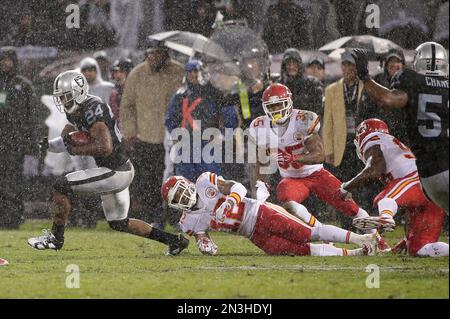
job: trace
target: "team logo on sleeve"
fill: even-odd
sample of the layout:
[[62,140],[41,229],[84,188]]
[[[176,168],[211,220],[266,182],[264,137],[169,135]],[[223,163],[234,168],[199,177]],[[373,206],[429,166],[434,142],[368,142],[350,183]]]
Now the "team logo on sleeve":
[[206,196],[211,199],[216,197],[217,193],[217,190],[216,189],[212,187],[208,187],[205,191]]

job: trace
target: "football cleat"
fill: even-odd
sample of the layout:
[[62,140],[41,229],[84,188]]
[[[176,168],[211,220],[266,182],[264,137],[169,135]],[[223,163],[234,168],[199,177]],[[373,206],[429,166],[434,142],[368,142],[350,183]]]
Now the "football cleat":
[[386,218],[378,216],[369,216],[367,217],[361,217],[353,219],[353,226],[361,230],[366,230],[377,229],[385,231],[392,231],[394,230],[396,225],[394,219],[390,218]]
[[174,243],[170,245],[169,245],[166,255],[171,256],[176,256],[180,254],[183,250],[187,248],[189,244],[189,240],[180,234],[178,234],[178,240]]
[[48,230],[43,230],[44,235],[42,236],[32,238],[28,239],[28,244],[33,248],[40,250],[44,250],[49,249],[58,250],[62,248],[64,244],[64,241],[57,240],[55,236]]
[[9,264],[7,260],[0,258],[0,266],[4,266]]
[[367,238],[365,238],[362,243],[362,247],[364,254],[365,255],[370,256],[374,256],[377,254],[378,250],[378,243],[379,243],[378,239],[377,234],[368,234],[366,235],[362,235]]

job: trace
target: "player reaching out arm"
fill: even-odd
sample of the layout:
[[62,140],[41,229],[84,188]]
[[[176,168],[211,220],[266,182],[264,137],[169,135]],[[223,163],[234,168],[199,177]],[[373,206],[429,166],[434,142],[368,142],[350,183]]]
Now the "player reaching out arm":
[[[247,237],[258,247],[268,254],[273,255],[287,255],[338,256],[376,254],[377,238],[376,234],[360,235],[329,225],[322,225],[312,228],[280,207],[269,203],[264,203],[246,197],[247,190],[242,184],[232,181],[224,180],[213,173],[204,173],[198,179],[195,184],[180,176],[171,177],[163,185],[161,191],[163,200],[167,202],[170,207],[183,211],[183,215],[180,221],[180,227],[185,233],[196,236],[198,246],[201,252],[212,255],[217,254],[218,248],[207,235],[210,230],[229,232]],[[323,244],[310,244],[315,240],[358,244],[362,248],[350,250]],[[295,209],[307,211],[301,204],[295,203]]]
[[352,54],[355,59],[359,78],[363,81],[365,90],[378,106],[388,110],[401,108],[405,109],[407,129],[412,150],[417,159],[417,165],[422,185],[426,193],[435,203],[448,212],[449,198],[448,175],[449,153],[449,81],[448,77],[449,67],[448,54],[443,46],[434,42],[426,42],[417,47],[413,64],[413,69],[405,69],[398,72],[393,78],[391,85],[391,89],[381,86],[371,79],[368,72],[368,63],[367,52],[356,48]]
[[364,229],[380,228],[391,230],[395,227],[394,217],[399,207],[404,208],[408,216],[408,229],[406,237],[406,245],[408,254],[412,256],[448,256],[448,243],[438,242],[445,215],[443,210],[426,198],[421,188],[417,171],[416,160],[410,149],[389,133],[386,123],[377,119],[369,119],[364,121],[357,127],[355,140],[356,152],[365,165],[364,169],[351,180],[342,184],[341,190],[345,195],[377,179],[381,180],[386,188],[375,198],[374,203],[378,208],[379,217],[372,216],[354,219],[353,223],[357,228]]

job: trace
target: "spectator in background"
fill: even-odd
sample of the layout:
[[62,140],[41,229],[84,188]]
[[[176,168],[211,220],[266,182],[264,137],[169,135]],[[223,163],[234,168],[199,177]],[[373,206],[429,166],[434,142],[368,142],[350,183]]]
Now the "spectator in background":
[[434,23],[433,30],[433,40],[439,43],[444,46],[448,51],[449,47],[449,27],[448,29],[449,21],[449,1],[446,1],[442,4],[441,4],[437,12],[436,16],[432,15],[432,19],[431,23]]
[[321,87],[323,88],[326,80],[325,63],[323,59],[319,57],[312,57],[309,61],[305,68],[305,72],[304,70],[305,75],[315,79],[320,82]]
[[312,45],[308,30],[308,21],[304,10],[291,0],[280,0],[275,4],[270,6],[267,12],[267,20],[264,26],[263,39],[267,44],[270,52],[273,54],[282,52],[289,48],[295,47],[298,48],[310,48]]
[[114,88],[114,84],[108,81],[104,81],[102,77],[102,73],[99,66],[97,62],[94,58],[88,57],[83,59],[80,63],[80,68],[81,72],[86,78],[88,82],[89,86],[89,94],[95,95],[100,97],[106,104],[109,100]]
[[36,25],[36,18],[34,13],[29,7],[25,5],[20,11],[17,17],[17,22],[9,31],[6,35],[2,42],[3,44],[17,47],[29,45],[43,45],[44,40],[42,36],[42,28],[38,25]]
[[120,105],[122,97],[124,86],[127,78],[129,74],[134,67],[134,65],[130,59],[126,58],[121,58],[123,59],[116,60],[111,67],[111,71],[112,79],[115,85],[115,89],[112,93],[109,100],[109,104],[116,118],[118,119],[120,118],[119,113]]
[[111,63],[107,54],[104,50],[100,50],[102,51],[98,51],[93,54],[93,58],[97,61],[102,77],[103,78],[108,81],[111,80],[111,76],[110,71]]
[[281,77],[279,82],[287,86],[291,90],[294,107],[311,111],[312,111],[318,114],[322,114],[322,97],[323,91],[320,82],[313,78],[307,77],[304,73],[304,65],[299,50],[292,48],[285,50],[283,55],[281,67]]
[[181,85],[184,74],[184,69],[170,59],[167,48],[163,47],[160,42],[151,42],[144,62],[136,66],[131,72],[126,80],[120,108],[120,120],[125,140],[125,144],[129,152],[136,169],[135,180],[131,187],[132,201],[134,208],[140,205],[141,219],[162,225],[166,220],[162,213],[162,203],[159,194],[164,172],[165,155],[164,140],[165,135],[164,118],[170,99]]
[[[198,131],[201,135],[207,128],[220,128],[221,124],[220,109],[216,103],[211,85],[203,83],[201,76],[201,63],[195,59],[185,64],[185,85],[177,91],[171,100],[168,107],[165,120],[165,125],[169,133],[172,133],[175,129],[180,128],[187,130],[191,139],[191,143],[190,156],[187,162],[183,162],[175,164],[175,175],[183,176],[194,182],[203,172],[209,171],[221,175],[220,162],[205,163],[203,156],[200,163],[194,163],[194,153],[201,154],[203,148],[209,141],[203,141],[198,150],[192,141],[193,132]],[[180,149],[178,153],[178,157],[182,158],[181,152],[185,149]],[[172,141],[176,144],[175,136],[172,136]],[[196,125],[193,121],[199,121],[200,126]],[[220,137],[214,137],[220,139]]]
[[80,0],[79,4],[81,19],[84,23],[83,27],[85,39],[85,46],[91,49],[101,49],[111,47],[116,44],[115,37],[115,31],[110,19],[111,9],[111,4],[109,0]]
[[[402,50],[390,49],[384,59],[384,71],[378,75],[374,76],[374,80],[379,84],[385,87],[390,87],[393,76],[399,71],[405,68],[406,64],[405,58]],[[405,113],[400,109],[388,111],[382,109],[378,109],[377,118],[381,119],[387,123],[393,136],[396,136],[400,140],[407,145],[409,145],[409,140],[406,125],[405,127],[406,119]]]
[[23,196],[26,192],[26,181],[24,177],[33,177],[39,174],[38,146],[40,122],[39,115],[37,111],[37,105],[32,84],[29,80],[17,74],[18,62],[15,47],[1,47],[0,52],[0,176],[0,228],[17,228],[22,221],[23,207]]
[[[325,99],[322,136],[323,140],[325,155],[325,162],[339,168],[333,171],[340,180],[349,180],[358,173],[361,165],[354,148],[354,140],[357,126],[365,119],[370,118],[376,111],[376,106],[372,104],[366,93],[364,93],[364,84],[357,77],[356,63],[349,50],[346,50],[341,57],[341,66],[343,78],[325,88]],[[355,199],[366,208],[371,206],[367,193],[355,194]]]

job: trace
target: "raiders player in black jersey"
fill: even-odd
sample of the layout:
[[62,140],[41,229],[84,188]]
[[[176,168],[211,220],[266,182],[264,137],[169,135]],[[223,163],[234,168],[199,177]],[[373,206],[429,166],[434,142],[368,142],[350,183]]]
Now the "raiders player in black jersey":
[[[54,185],[53,200],[53,206],[55,213],[52,230],[44,230],[44,235],[29,239],[28,244],[34,248],[41,250],[48,249],[58,250],[63,248],[65,224],[71,209],[70,194],[95,194],[101,196],[103,210],[110,227],[114,230],[128,233],[155,240],[168,245],[168,254],[177,256],[190,242],[180,234],[171,234],[155,228],[141,220],[127,218],[130,203],[129,186],[134,178],[134,169],[123,147],[121,133],[110,107],[97,96],[88,95],[88,85],[86,79],[81,73],[74,71],[67,71],[60,74],[55,80],[53,93],[55,104],[61,112],[65,112],[69,124],[63,129],[61,136],[49,141],[45,139],[41,144],[42,151],[47,150],[51,152],[62,152],[67,150],[71,155],[93,156],[98,167],[70,173],[58,179]],[[87,144],[76,146],[70,143],[70,138],[68,134],[75,131],[89,132],[90,138]]]
[[391,90],[379,85],[369,78],[367,66],[367,53],[363,50],[355,49],[353,55],[357,63],[358,75],[364,82],[365,89],[381,108],[388,109],[404,108],[406,114],[408,131],[411,148],[417,159],[417,164],[422,186],[428,197],[448,213],[449,203],[449,177],[448,173],[449,159],[449,83],[448,75],[449,65],[447,52],[440,44],[433,42],[427,42],[420,45],[416,50],[413,65],[413,70],[407,69],[398,72],[392,79]]

